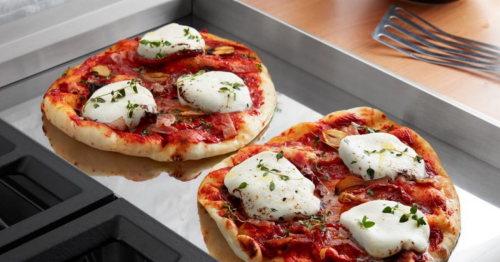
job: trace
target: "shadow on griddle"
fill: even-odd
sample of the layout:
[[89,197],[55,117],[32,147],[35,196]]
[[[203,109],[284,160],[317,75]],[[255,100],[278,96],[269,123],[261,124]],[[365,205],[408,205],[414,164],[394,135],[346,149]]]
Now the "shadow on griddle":
[[[229,156],[234,153],[226,154],[204,159],[179,162],[160,162],[147,158],[130,156],[114,152],[104,151],[91,147],[70,137],[49,122],[43,114],[42,119],[44,132],[56,154],[60,156],[77,167],[84,172],[92,176],[121,176],[133,181],[144,181],[152,179],[164,173],[181,181],[189,181],[196,178],[204,170],[209,169]],[[267,130],[269,124],[253,142],[260,140]]]

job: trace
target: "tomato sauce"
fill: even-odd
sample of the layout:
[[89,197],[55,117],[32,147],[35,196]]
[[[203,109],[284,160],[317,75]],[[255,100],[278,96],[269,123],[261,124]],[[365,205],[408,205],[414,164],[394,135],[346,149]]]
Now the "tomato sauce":
[[[71,69],[67,72],[68,76],[64,76],[59,80],[59,84],[46,94],[64,102],[64,95],[70,93],[78,95],[75,103],[71,104],[77,113],[81,112],[83,107],[94,91],[104,85],[117,81],[140,78],[143,86],[153,91],[160,113],[173,113],[176,117],[176,122],[172,125],[179,131],[167,135],[153,132],[155,116],[149,116],[133,133],[127,132],[116,132],[123,137],[130,135],[130,139],[147,142],[146,137],[151,136],[152,139],[163,139],[162,144],[175,143],[219,143],[232,137],[225,138],[217,118],[217,113],[195,116],[183,116],[182,111],[196,110],[181,106],[178,101],[175,83],[181,75],[195,73],[200,70],[209,71],[227,71],[235,73],[242,78],[249,89],[253,105],[248,114],[253,115],[258,115],[264,102],[263,91],[259,88],[261,83],[259,67],[261,63],[256,54],[249,49],[239,44],[234,44],[235,53],[230,55],[203,55],[203,50],[198,50],[175,53],[163,59],[148,59],[138,56],[136,50],[139,44],[140,38],[134,38],[120,41],[110,49],[102,54],[88,59],[78,67]],[[155,92],[155,83],[149,81],[141,74],[149,72],[161,72],[169,74],[168,80],[160,83],[163,90],[159,92]],[[202,32],[206,45],[211,48],[230,45],[226,42],[214,39],[206,32]],[[244,123],[241,113],[229,113],[235,129],[239,130]],[[91,70],[99,64],[107,67],[112,75],[108,77],[102,77]],[[86,121],[79,118],[73,121]],[[206,53],[211,54],[210,49]]]
[[[371,184],[366,187],[345,191],[351,197],[343,198],[335,197],[335,184],[344,178],[353,175],[337,154],[337,150],[325,145],[320,141],[315,144],[314,140],[324,130],[349,126],[353,122],[362,125],[366,122],[351,115],[347,115],[332,123],[318,122],[315,131],[304,135],[296,141],[250,146],[240,150],[238,154],[232,158],[234,166],[263,151],[270,150],[277,152],[283,150],[287,159],[303,174],[316,185],[316,194],[322,201],[322,211],[318,214],[320,223],[305,219],[296,219],[292,221],[262,221],[249,218],[246,214],[239,199],[230,195],[223,183],[225,174],[231,170],[227,168],[212,172],[219,183],[209,190],[218,190],[220,195],[211,198],[222,199],[235,210],[231,215],[224,211],[219,212],[221,216],[235,216],[239,219],[233,219],[238,228],[240,234],[250,236],[256,240],[265,258],[272,258],[278,256],[284,257],[286,261],[298,261],[302,258],[319,261],[323,259],[333,261],[358,261],[368,260],[369,256],[357,243],[346,228],[338,223],[340,214],[357,205],[373,200],[381,199],[395,201],[410,206],[417,203],[419,210],[426,214],[434,214],[446,212],[446,200],[434,183],[419,183],[407,180],[402,176],[398,176],[394,181],[388,180],[383,183]],[[387,259],[389,261],[405,261],[412,259],[419,261],[427,261],[427,256],[413,251],[403,251]],[[429,250],[436,250],[443,239],[443,234],[438,227],[430,225],[431,229]],[[395,128],[392,132],[400,139],[408,145],[414,145],[413,133],[407,128]],[[436,175],[433,164],[425,159],[427,174]],[[322,251],[326,247],[331,247],[335,251]],[[311,157],[311,153],[315,154],[316,158]],[[208,190],[202,187],[201,191]]]

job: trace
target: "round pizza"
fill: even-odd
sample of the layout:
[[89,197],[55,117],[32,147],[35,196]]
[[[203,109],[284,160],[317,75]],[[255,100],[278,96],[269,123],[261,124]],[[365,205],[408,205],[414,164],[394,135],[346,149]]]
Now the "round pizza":
[[148,157],[158,161],[179,161],[201,159],[237,150],[250,142],[269,122],[274,112],[277,102],[276,92],[267,70],[257,54],[242,44],[215,36],[204,31],[200,32],[190,27],[176,24],[170,24],[139,38],[122,40],[103,52],[92,57],[76,67],[68,69],[49,89],[43,99],[42,110],[49,121],[70,136],[95,148],[136,156]]
[[[198,200],[216,224],[215,228],[202,225],[202,229],[209,251],[219,259],[235,255],[246,261],[447,261],[457,242],[461,230],[459,200],[452,182],[441,165],[439,158],[430,145],[414,131],[388,120],[385,114],[377,110],[363,107],[332,113],[313,123],[303,123],[292,127],[263,145],[254,145],[243,148],[236,154],[217,165],[201,183],[198,193]],[[215,246],[214,229],[219,230],[231,248],[223,252]]]

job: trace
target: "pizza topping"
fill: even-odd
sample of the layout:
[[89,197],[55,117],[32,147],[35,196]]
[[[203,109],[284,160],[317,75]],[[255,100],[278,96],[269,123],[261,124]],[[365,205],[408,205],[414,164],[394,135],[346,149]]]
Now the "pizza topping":
[[340,146],[340,141],[345,137],[349,135],[345,132],[335,129],[330,129],[322,132],[326,145],[327,144],[332,147],[337,148]]
[[235,50],[234,47],[230,46],[218,46],[220,47],[216,47],[213,49],[208,50],[208,52],[207,53],[211,55],[230,55],[234,54]]
[[[354,207],[343,213],[340,218],[340,223],[344,226],[349,229],[353,236],[361,246],[363,246],[367,253],[376,258],[385,258],[393,255],[403,250],[414,250],[418,252],[424,252],[429,244],[430,229],[423,213],[415,206],[410,207],[397,202],[384,200],[375,200]],[[417,221],[416,223],[410,223],[407,218]],[[370,221],[366,220],[370,217]]]
[[373,180],[388,176],[393,179],[399,174],[419,180],[426,178],[425,164],[422,157],[418,155],[412,148],[404,144],[396,137],[390,134],[384,133],[371,133],[369,134],[346,137],[342,139],[339,149],[339,155],[350,171],[361,176],[365,180]]
[[123,117],[124,116],[119,116],[121,117],[109,123],[104,123],[108,126],[113,129],[118,130],[126,130],[127,128],[126,122],[125,121]]
[[221,114],[219,115],[220,119],[220,125],[222,128],[224,138],[226,139],[235,137],[238,133],[231,118],[229,114]]
[[174,53],[181,52],[185,52],[189,50],[203,50],[205,45],[204,39],[196,29],[190,27],[172,23],[161,28],[155,31],[149,32],[140,40],[137,52],[140,56],[150,59],[162,59]]
[[[307,218],[317,213],[320,209],[320,200],[314,194],[314,185],[311,181],[304,177],[294,165],[285,158],[278,157],[278,154],[270,151],[265,151],[251,157],[231,169],[224,179],[224,183],[231,195],[241,199],[243,208],[250,218],[262,220],[272,220],[276,221],[285,220],[291,220],[294,218]],[[246,187],[240,188],[241,183],[245,183]]]
[[156,83],[159,82],[163,82],[167,81],[170,76],[170,74],[168,74],[160,72],[149,72],[151,73],[144,72],[146,73],[141,73],[142,78],[147,81]]
[[[117,82],[104,86],[94,92],[83,108],[82,113],[84,117],[98,122],[105,123],[115,129],[123,131],[127,129],[131,130],[138,126],[143,116],[148,112],[156,113],[156,103],[150,91],[141,85],[135,80]],[[118,124],[110,124],[120,119],[121,117],[126,125]]]
[[243,111],[250,109],[253,105],[249,90],[241,78],[234,74],[229,72],[215,71],[204,73],[200,70],[199,73],[181,76],[177,81],[179,100],[182,105],[189,106],[193,108],[198,108],[205,112],[213,113],[217,112],[224,113]]
[[107,77],[111,75],[111,72],[107,66],[103,65],[99,65],[92,67],[92,73],[97,75],[100,76]]
[[157,116],[156,127],[159,128],[162,126],[171,126],[176,120],[175,116],[172,114],[161,114]]

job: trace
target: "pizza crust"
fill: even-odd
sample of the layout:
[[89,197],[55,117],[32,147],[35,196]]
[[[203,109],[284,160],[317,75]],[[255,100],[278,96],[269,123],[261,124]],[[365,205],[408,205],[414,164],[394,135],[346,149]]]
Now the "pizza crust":
[[[210,241],[206,241],[207,246],[211,254],[217,259],[223,260],[227,256],[235,255],[241,259],[248,261],[282,261],[283,258],[277,257],[270,260],[263,257],[258,244],[249,237],[242,239],[238,234],[238,229],[232,220],[221,216],[217,213],[224,208],[222,207],[223,201],[213,201],[207,200],[201,190],[204,186],[220,182],[215,180],[208,175],[202,182],[198,194],[199,203],[204,206],[208,213],[216,223],[222,235],[226,240],[233,252],[225,251],[220,251],[220,247],[214,245],[220,244],[220,239],[217,239],[218,234],[214,233],[214,227],[205,222],[201,223],[202,232],[206,238],[210,236]],[[430,255],[429,261],[447,261],[457,243],[460,233],[461,228],[460,219],[460,209],[458,196],[451,180],[443,168],[439,159],[436,153],[427,141],[426,141],[415,132],[408,128],[413,136],[414,140],[414,148],[419,155],[423,155],[428,161],[432,161],[439,182],[443,192],[447,199],[447,210],[452,211],[447,220],[441,216],[427,215],[428,220],[437,223],[443,231],[443,239],[437,250],[429,250],[425,253]],[[383,112],[375,109],[364,107],[359,107],[348,110],[335,112],[328,115],[318,121],[327,123],[332,122],[347,114],[354,114],[359,118],[365,119],[367,126],[376,129],[381,129],[393,125],[396,127],[401,127],[396,123],[389,120]],[[286,141],[292,141],[300,139],[301,135],[308,132],[313,131],[314,125],[310,123],[302,123],[289,128],[278,136],[271,139],[268,143],[282,143]],[[214,167],[211,171],[233,166],[232,158],[229,157]],[[257,250],[248,247],[253,245]]]
[[[263,104],[260,109],[260,114],[255,116],[243,113],[242,116],[244,123],[241,124],[236,137],[217,143],[208,143],[202,142],[196,143],[170,144],[162,145],[162,140],[149,137],[141,137],[139,138],[135,135],[114,130],[106,125],[92,121],[88,121],[80,120],[74,109],[66,102],[48,95],[44,97],[41,107],[46,116],[47,120],[71,137],[90,146],[102,150],[116,152],[128,155],[143,157],[147,157],[159,161],[176,161],[195,160],[220,155],[237,150],[252,141],[268,123],[272,117],[277,104],[277,97],[275,89],[266,67],[263,64],[261,75],[260,73],[261,84],[259,87],[263,93]],[[57,81],[53,85],[50,90],[60,83]]]

